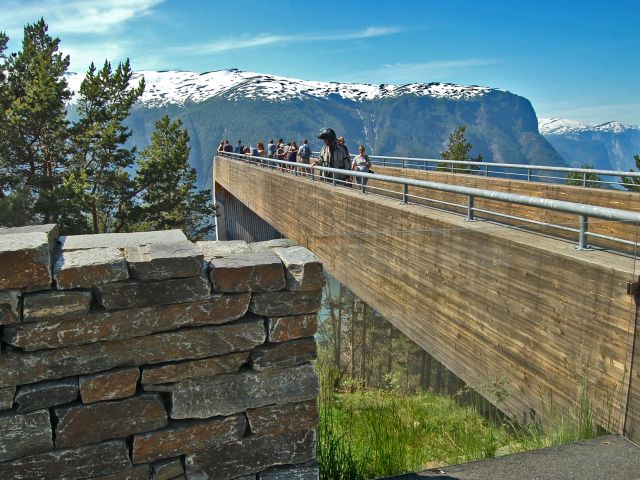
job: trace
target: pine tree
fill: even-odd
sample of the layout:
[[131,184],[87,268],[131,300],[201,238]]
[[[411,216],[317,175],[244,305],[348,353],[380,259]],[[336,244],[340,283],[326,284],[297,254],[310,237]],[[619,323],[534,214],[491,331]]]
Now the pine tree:
[[205,238],[212,232],[215,213],[210,190],[196,190],[196,170],[188,165],[188,160],[190,151],[188,134],[179,120],[171,122],[168,115],[156,122],[150,145],[141,152],[135,181],[137,203],[132,212],[130,229],[165,229],[180,228],[192,241]]
[[[69,64],[69,57],[58,52],[60,40],[47,35],[48,28],[43,19],[25,26],[22,50],[7,56],[1,55],[0,99],[2,112],[0,118],[2,125],[0,132],[0,165],[2,169],[0,188],[3,197],[10,196],[0,212],[0,223],[11,224],[43,222],[48,223],[57,221],[60,214],[60,192],[57,188],[62,182],[68,151],[68,123],[66,117],[66,103],[71,96],[65,77]],[[0,38],[0,53],[4,52],[8,38],[3,34]]]
[[[602,186],[601,179],[597,174],[589,172],[585,174],[577,172],[569,172],[565,177],[565,182],[567,185],[584,186],[591,188],[599,188]],[[594,169],[593,165],[584,164],[580,167],[583,169]]]
[[[626,177],[621,177],[621,184],[629,191],[640,192],[640,178],[636,177],[628,177],[624,176]],[[640,155],[634,155],[635,165],[636,163],[636,168],[640,169]],[[634,170],[630,169],[631,172],[634,172]]]
[[114,69],[107,60],[99,71],[92,63],[80,87],[77,109],[80,119],[74,123],[72,130],[74,152],[73,157],[73,168],[68,186],[69,191],[82,192],[82,198],[80,202],[89,214],[91,230],[95,233],[126,230],[132,203],[134,184],[129,172],[135,161],[136,147],[125,148],[125,144],[132,134],[131,130],[123,124],[132,107],[144,91],[144,80],[136,87],[131,87],[132,71],[128,59]]
[[[449,135],[448,146],[447,150],[441,153],[441,158],[444,160],[482,162],[483,158],[481,154],[474,158],[470,156],[473,145],[466,140],[465,135],[466,127],[462,125]],[[445,162],[438,164],[438,171],[448,171],[458,173],[476,173],[478,166],[474,165],[463,165]]]

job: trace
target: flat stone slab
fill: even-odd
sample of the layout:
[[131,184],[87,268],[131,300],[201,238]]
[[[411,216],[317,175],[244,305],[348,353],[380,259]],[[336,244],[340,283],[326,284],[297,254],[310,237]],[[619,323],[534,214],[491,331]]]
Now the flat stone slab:
[[152,394],[144,394],[139,396],[117,401],[95,403],[90,405],[79,405],[54,409],[58,421],[56,428],[55,443],[57,448],[79,446],[117,438],[124,438],[136,433],[155,430],[165,427],[168,423],[167,415],[162,401],[159,396]]
[[[27,455],[34,454],[53,449],[52,432],[49,410],[41,410],[39,411],[23,414],[6,413],[0,414],[0,462],[3,462]],[[0,478],[14,478],[2,476],[2,463],[0,463]]]
[[248,244],[251,250],[256,251],[263,251],[272,250],[276,248],[285,248],[295,246],[296,244],[293,240],[285,238],[276,239],[270,240],[265,241],[255,242]]
[[259,473],[258,480],[318,480],[319,476],[319,468],[316,462],[307,462],[307,463],[300,465],[273,467]]
[[263,252],[253,252],[221,258],[212,259],[209,266],[209,277],[214,291],[221,292],[271,292],[281,290],[286,286],[282,262],[279,257],[272,252],[267,251]]
[[28,412],[72,402],[78,398],[79,389],[78,384],[78,379],[75,377],[55,380],[26,385],[19,387],[15,397],[15,401],[18,405],[17,412]]
[[92,477],[92,480],[150,480],[150,469],[149,465],[137,465],[133,467],[113,474],[96,477]]
[[170,389],[171,405],[171,418],[177,419],[192,418],[205,418],[221,415],[228,415],[244,411],[248,409],[271,404],[284,404],[310,400],[317,397],[319,390],[319,381],[316,373],[310,363],[290,368],[260,372],[249,371],[209,378],[190,380],[172,385]]
[[201,249],[205,260],[209,261],[214,258],[220,258],[247,253],[252,251],[247,242],[240,240],[235,240],[233,241],[200,241],[196,242],[196,246]]
[[281,405],[271,405],[254,409],[250,409],[246,411],[246,415],[249,422],[251,432],[255,434],[266,434],[270,435],[283,433],[293,430],[309,430],[314,428],[319,422],[319,417],[317,400],[313,399],[305,402],[294,403]]
[[249,311],[258,315],[273,317],[280,316],[302,315],[316,313],[320,310],[321,305],[322,293],[321,289],[314,291],[288,291],[257,293],[253,294],[250,302]]
[[0,325],[12,325],[20,323],[21,317],[20,313],[22,300],[21,294],[22,290],[0,290]]
[[164,243],[172,243],[188,241],[184,233],[178,229],[171,230],[144,232],[122,233],[92,234],[83,235],[63,236],[59,238],[59,241],[62,251],[66,251],[97,248],[124,248],[128,246],[134,246]]
[[322,264],[320,258],[304,247],[298,246],[284,248],[275,248],[274,251],[281,259],[285,267],[287,290],[317,290],[323,288],[325,281]]
[[157,307],[145,307],[133,309],[112,311],[97,311],[76,319],[57,322],[23,324],[5,328],[2,338],[5,342],[28,351],[65,347],[119,339],[143,336],[162,331],[174,330],[184,326],[211,325],[227,323],[243,317],[247,311],[250,300],[250,293],[241,294],[212,295],[204,301],[192,303],[183,303]]
[[153,476],[153,480],[172,480],[184,474],[184,468],[180,458],[173,458],[156,462],[152,466]]
[[91,249],[61,252],[56,259],[54,266],[54,276],[58,289],[89,288],[93,286],[128,279],[129,275],[126,262],[122,251],[117,248],[94,248]]
[[17,233],[0,235],[0,274],[0,290],[15,289],[40,290],[51,288],[51,257],[48,232],[35,232],[33,233]]
[[291,367],[317,358],[317,348],[315,340],[312,336],[306,338],[293,340],[286,342],[265,345],[252,350],[250,362],[253,369],[259,371],[274,368],[282,368]]
[[140,280],[159,280],[173,278],[197,276],[201,274],[204,257],[202,251],[189,241],[185,241],[177,243],[156,243],[138,246],[127,246],[124,250],[132,278]]
[[167,428],[160,431],[136,435],[133,440],[132,455],[133,463],[145,463],[190,453],[202,449],[229,442],[238,440],[244,435],[246,428],[246,419],[243,414],[222,418],[217,418],[199,422],[188,421],[174,422]]
[[201,276],[195,277],[171,279],[145,283],[136,281],[121,282],[95,286],[94,290],[98,303],[107,310],[126,309],[132,308],[207,300],[211,294],[211,287],[207,279]]
[[79,377],[79,388],[82,401],[86,404],[102,401],[121,399],[129,397],[135,394],[140,373],[137,367],[118,369],[86,376]]
[[272,317],[267,319],[267,329],[269,342],[283,342],[299,338],[310,337],[316,335],[318,324],[318,314],[310,314],[308,315],[277,317]]
[[7,410],[13,407],[14,398],[16,390],[15,386],[11,387],[4,387],[0,388],[0,410]]
[[263,343],[267,337],[263,319],[248,319],[224,325],[195,328],[128,339],[29,353],[10,351],[4,352],[0,359],[0,368],[3,373],[0,377],[0,387],[6,387],[65,377],[72,375],[84,375],[126,366],[137,366],[208,357],[249,350]]
[[0,478],[4,479],[45,480],[74,480],[87,479],[116,473],[131,469],[127,446],[125,441],[121,440],[69,449],[55,450],[48,452],[24,457],[5,463],[0,463]]
[[280,435],[251,436],[243,439],[200,451],[186,456],[185,463],[188,478],[206,478],[210,480],[218,480],[235,478],[244,475],[253,474],[278,465],[296,464],[315,459],[316,445],[315,431],[295,431]]
[[80,317],[86,315],[90,307],[92,298],[90,290],[62,290],[60,291],[48,291],[44,292],[28,293],[24,295],[23,304],[23,314],[22,321],[26,323],[44,321],[49,321],[62,320]]
[[145,367],[142,374],[142,383],[145,387],[149,385],[172,383],[185,380],[206,377],[213,377],[219,375],[238,371],[241,366],[248,362],[249,358],[250,352],[241,352],[220,356],[181,362],[157,366]]
[[617,435],[609,435],[594,439],[581,441],[559,446],[555,446],[533,451],[451,466],[432,469],[423,472],[390,477],[386,478],[397,480],[420,480],[426,478],[432,478],[468,480],[484,480],[505,479],[534,480],[635,479],[640,477],[640,449],[624,437]]

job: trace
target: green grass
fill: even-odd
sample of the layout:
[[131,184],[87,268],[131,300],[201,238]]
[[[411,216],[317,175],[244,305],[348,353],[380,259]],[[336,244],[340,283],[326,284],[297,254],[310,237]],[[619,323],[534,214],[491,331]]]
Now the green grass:
[[395,391],[369,390],[352,393],[338,393],[325,386],[334,384],[325,380],[320,399],[320,424],[318,428],[318,457],[321,479],[342,480],[367,479],[482,459],[554,445],[594,436],[596,432],[592,419],[591,406],[586,395],[575,415],[552,415],[552,421],[544,428],[537,424],[518,425],[507,420],[488,421],[473,408],[461,406],[452,398],[428,393],[401,395]]

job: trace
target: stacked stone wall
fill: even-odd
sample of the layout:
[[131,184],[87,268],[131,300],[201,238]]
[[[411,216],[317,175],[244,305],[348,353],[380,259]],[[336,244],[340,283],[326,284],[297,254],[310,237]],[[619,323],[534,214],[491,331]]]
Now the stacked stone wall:
[[315,463],[318,378],[310,362],[316,355],[315,335],[324,279],[319,259],[306,249],[282,240],[249,244],[242,242],[191,242],[179,231],[58,237],[55,225],[0,230],[0,479],[44,479],[163,480],[176,479],[317,479],[318,471]]

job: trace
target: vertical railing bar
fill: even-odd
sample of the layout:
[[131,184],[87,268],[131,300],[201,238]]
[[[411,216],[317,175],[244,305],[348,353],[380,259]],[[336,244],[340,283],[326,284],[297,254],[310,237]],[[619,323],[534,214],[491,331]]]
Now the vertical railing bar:
[[578,250],[584,250],[588,248],[587,240],[588,224],[588,216],[584,215],[580,215],[580,226]]

